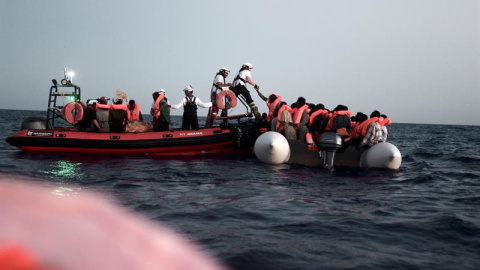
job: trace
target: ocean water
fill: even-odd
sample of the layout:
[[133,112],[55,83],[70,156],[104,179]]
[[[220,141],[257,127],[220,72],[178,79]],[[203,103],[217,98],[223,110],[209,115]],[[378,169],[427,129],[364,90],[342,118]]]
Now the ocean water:
[[[4,139],[19,130],[22,119],[31,116],[44,116],[45,112],[0,110],[0,174],[21,175],[35,178],[41,184],[53,185],[66,193],[75,194],[91,190],[108,194],[124,206],[154,221],[172,228],[202,247],[230,269],[480,269],[480,126],[466,126],[402,124],[395,123],[389,126],[390,141],[402,152],[403,162],[399,171],[348,169],[329,170],[288,164],[273,166],[260,163],[253,155],[215,156],[206,155],[190,158],[161,158],[150,156],[122,156],[44,155],[23,153],[6,143]],[[181,127],[181,117],[173,117],[174,127]]]

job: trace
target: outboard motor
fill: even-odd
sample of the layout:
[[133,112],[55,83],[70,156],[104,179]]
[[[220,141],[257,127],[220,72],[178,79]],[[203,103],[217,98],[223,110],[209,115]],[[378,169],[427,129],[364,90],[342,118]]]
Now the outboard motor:
[[28,129],[38,129],[42,130],[53,129],[50,124],[49,122],[48,125],[45,118],[37,117],[29,117],[24,120],[21,125],[21,130]]
[[328,132],[320,135],[318,145],[322,150],[321,151],[321,156],[323,160],[325,168],[332,168],[333,166],[334,156],[337,149],[341,148],[342,144],[342,142],[341,137],[336,133],[332,132]]

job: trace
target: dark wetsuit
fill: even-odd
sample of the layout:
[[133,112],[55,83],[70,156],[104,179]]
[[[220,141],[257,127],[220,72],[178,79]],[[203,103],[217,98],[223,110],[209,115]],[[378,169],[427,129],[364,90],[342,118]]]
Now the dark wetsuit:
[[187,101],[187,102],[184,106],[183,120],[182,123],[182,130],[186,130],[190,129],[197,130],[199,129],[198,119],[197,116],[197,112],[196,97],[186,97]]

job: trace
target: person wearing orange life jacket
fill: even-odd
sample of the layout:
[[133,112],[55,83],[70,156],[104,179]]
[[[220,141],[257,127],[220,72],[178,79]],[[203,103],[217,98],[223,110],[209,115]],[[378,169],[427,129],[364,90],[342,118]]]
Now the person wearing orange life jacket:
[[[289,114],[290,114],[289,112],[290,108],[286,102],[282,101],[281,101],[278,106],[276,110],[273,112],[273,116],[274,116],[270,123],[270,129],[271,131],[275,131],[283,134],[284,135],[285,116],[285,112]],[[290,116],[289,118],[291,122],[291,114]]]
[[153,101],[151,107],[150,113],[153,117],[152,123],[154,131],[165,131],[170,130],[170,109],[168,100],[165,94],[167,92],[163,89],[159,89],[159,91],[152,93]]
[[343,137],[348,136],[351,132],[352,131],[351,120],[350,118],[352,114],[351,111],[349,111],[347,106],[339,104],[333,111],[332,115],[326,128],[326,131],[330,131],[339,133],[339,135]]
[[379,111],[375,110],[370,114],[370,118],[361,123],[359,128],[360,130],[360,135],[359,137],[360,139],[366,135],[369,125],[374,122],[378,122],[379,119],[381,115]]
[[317,141],[319,135],[323,132],[328,121],[328,116],[329,112],[324,106],[322,103],[315,105],[309,116],[309,121],[307,126],[309,131],[312,135],[312,137],[313,141]]
[[389,125],[393,122],[386,116],[387,115],[381,114],[381,120],[379,120],[379,123],[382,129],[383,135],[383,137],[382,142],[386,142],[388,137],[388,134],[387,125]]
[[267,122],[267,126],[268,130],[274,130],[270,128],[272,127],[272,125],[271,121],[277,116],[273,113],[280,108],[280,105],[282,101],[282,97],[280,95],[276,94],[271,94],[267,97],[265,97],[258,89],[257,92],[260,98],[267,103],[268,113],[265,119]]
[[355,122],[355,124],[354,125],[352,120],[352,127],[351,138],[354,140],[358,140],[361,135],[361,124],[368,119],[368,116],[365,114],[361,112],[356,112],[358,113],[354,116]]
[[287,125],[286,128],[286,133],[287,131],[287,127],[290,128],[290,127],[295,129],[296,131],[296,138],[300,140],[301,142],[305,143],[305,136],[308,132],[307,124],[309,119],[308,114],[308,106],[304,97],[299,97],[295,103],[295,107],[294,111],[292,115],[292,122]]
[[127,109],[127,113],[128,119],[129,121],[133,121],[138,120],[143,121],[143,117],[140,110],[140,105],[133,100],[130,100]]
[[360,136],[359,138],[360,142],[359,147],[370,147],[384,140],[383,136],[383,132],[379,123],[378,122],[381,116],[380,111],[375,110],[370,114],[370,118],[366,120],[360,124]]

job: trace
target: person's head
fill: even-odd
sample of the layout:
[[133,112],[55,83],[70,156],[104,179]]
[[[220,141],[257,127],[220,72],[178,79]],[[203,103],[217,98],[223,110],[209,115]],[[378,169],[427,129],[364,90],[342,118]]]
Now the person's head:
[[307,103],[309,110],[311,111],[315,109],[315,104],[311,103]]
[[317,110],[323,109],[321,110],[325,109],[325,106],[322,104],[320,103],[316,105],[315,108]]
[[366,114],[362,113],[361,113],[357,116],[357,120],[360,124],[361,123],[367,120],[368,118],[368,116]]
[[304,97],[299,97],[296,102],[297,107],[301,107],[306,104],[306,101]]
[[106,97],[102,97],[98,99],[98,101],[100,104],[104,104],[104,105],[108,103],[107,98]]
[[268,114],[264,112],[263,114],[262,112],[262,119],[266,119],[268,115]]
[[115,101],[115,104],[119,105],[123,103],[123,100],[121,99],[119,99]]
[[277,98],[277,95],[273,94],[271,94],[268,98],[268,102],[270,103],[274,102]]
[[384,114],[379,115],[384,118],[389,118]]
[[158,98],[159,94],[158,92],[154,92],[153,94],[152,92],[152,98],[155,100]]
[[230,70],[228,68],[224,67],[222,67],[219,71],[218,75],[219,74],[220,74],[225,78],[227,77],[230,72]]
[[239,70],[251,70],[253,69],[253,65],[249,62],[247,62],[243,64],[241,69]]
[[186,96],[190,96],[193,95],[193,87],[190,85],[187,86],[183,89],[185,90],[183,90]]
[[166,93],[167,92],[163,89],[159,89],[158,94],[161,95],[165,95]]
[[87,101],[87,106],[91,106],[95,107],[97,102],[99,102],[95,99],[92,99]]
[[334,111],[343,111],[348,110],[348,107],[344,105],[340,104],[336,106],[333,110]]
[[290,105],[290,106],[292,109],[297,108],[297,103],[295,102]]
[[135,100],[130,100],[129,103],[129,108],[132,109],[134,108],[136,103],[135,104]]
[[375,110],[371,113],[370,118],[376,117],[380,117],[381,115],[379,111]]

